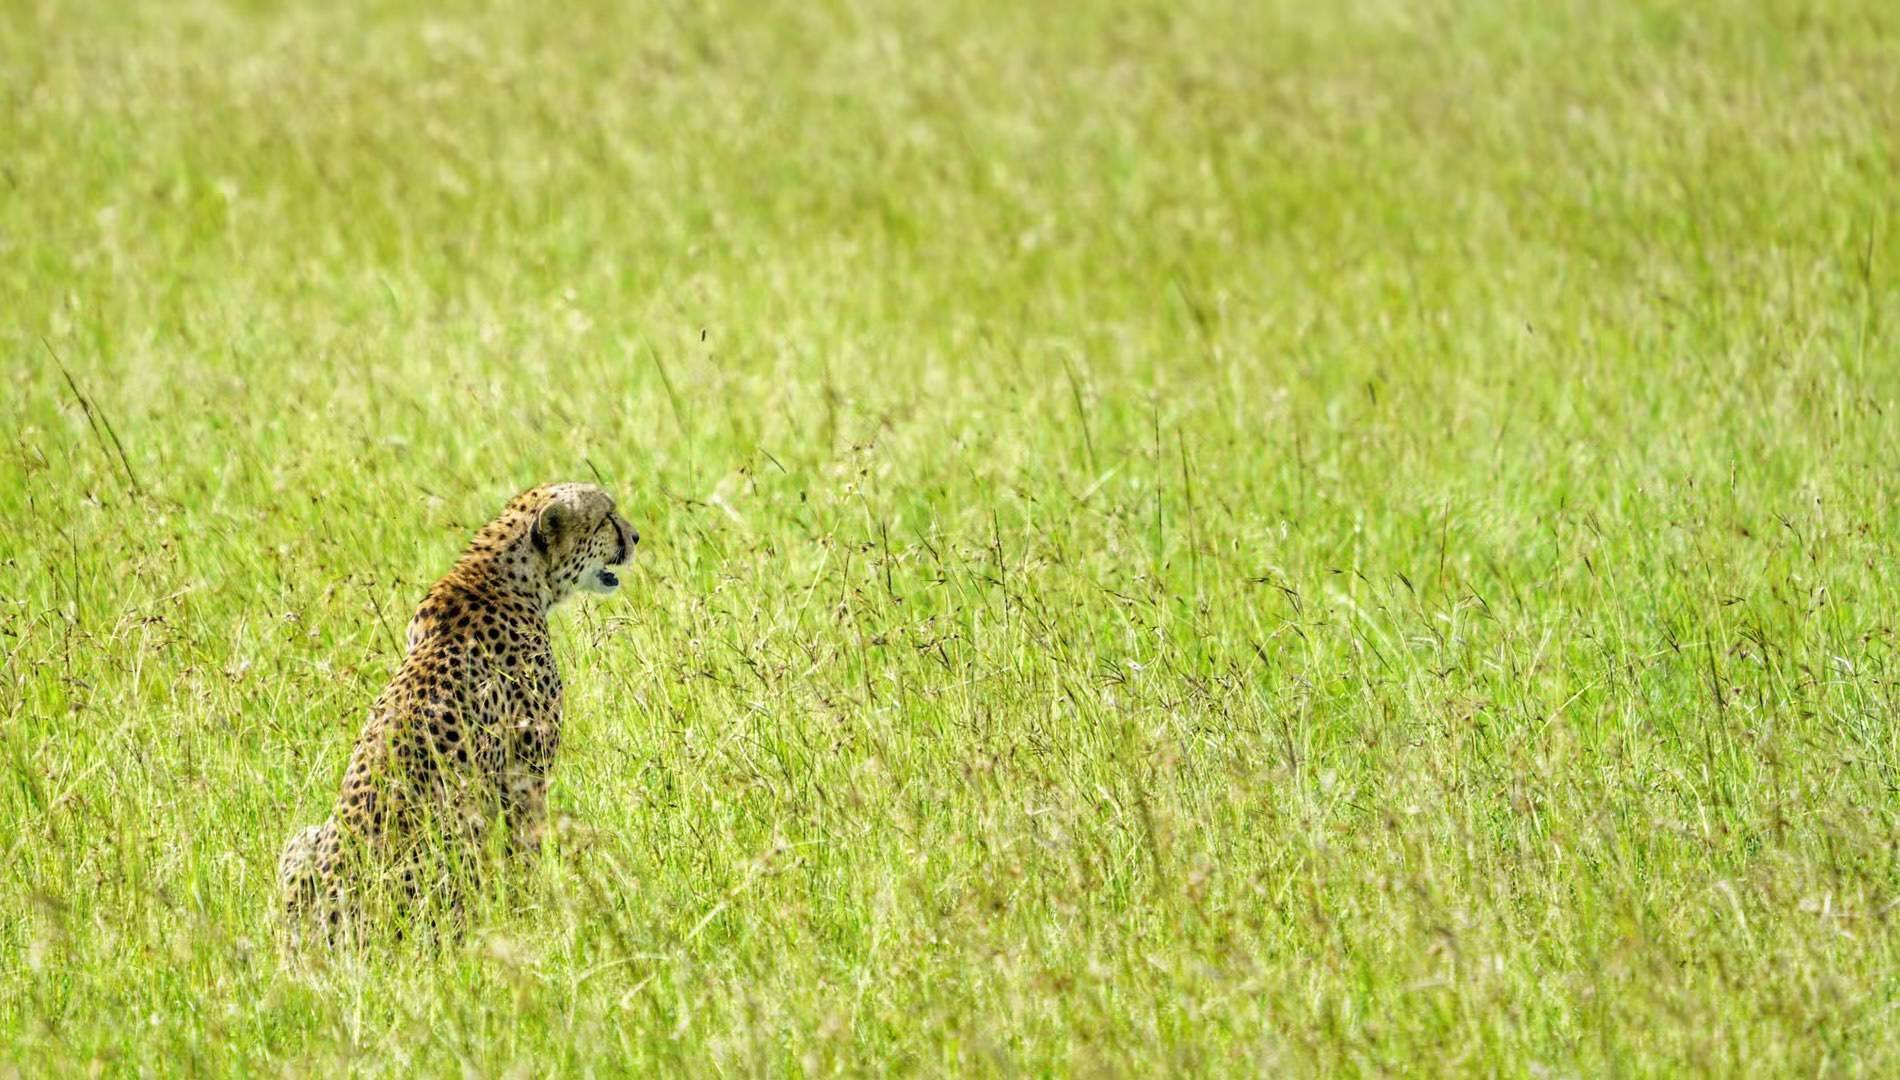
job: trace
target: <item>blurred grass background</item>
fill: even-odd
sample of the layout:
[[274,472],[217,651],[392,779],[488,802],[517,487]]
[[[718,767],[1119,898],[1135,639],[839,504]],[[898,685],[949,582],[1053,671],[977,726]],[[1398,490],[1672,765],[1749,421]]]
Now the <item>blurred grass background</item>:
[[[1877,0],[1646,2],[885,3],[524,5],[0,4],[0,422],[0,1070],[231,1073],[1304,1073],[1892,1075],[1900,1061],[1900,841],[1894,609],[1900,10]],[[490,912],[457,948],[296,961],[273,940],[273,862],[290,831],[324,816],[364,709],[394,666],[408,609],[506,496],[535,482],[600,477],[643,532],[642,562],[618,597],[557,618],[569,726],[552,804],[568,821],[524,902]]]

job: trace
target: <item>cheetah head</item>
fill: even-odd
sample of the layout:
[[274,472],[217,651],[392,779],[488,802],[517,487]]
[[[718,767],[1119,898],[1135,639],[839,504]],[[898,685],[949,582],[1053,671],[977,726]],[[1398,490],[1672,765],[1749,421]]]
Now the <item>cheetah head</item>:
[[640,539],[637,531],[616,512],[614,502],[604,490],[591,484],[563,483],[536,489],[521,497],[533,515],[529,530],[529,546],[541,560],[557,601],[577,591],[605,594],[613,593],[621,583],[615,569],[627,566]]

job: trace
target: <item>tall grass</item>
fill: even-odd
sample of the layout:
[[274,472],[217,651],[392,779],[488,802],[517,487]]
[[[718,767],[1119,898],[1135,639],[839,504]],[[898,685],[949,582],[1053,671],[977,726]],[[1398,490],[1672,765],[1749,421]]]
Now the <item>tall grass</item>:
[[[1900,398],[1900,10],[1880,1],[1208,3],[501,6],[382,1],[285,10],[265,4],[5,4],[0,18],[0,746],[0,1072],[385,1073],[1312,1073],[1893,1075],[1900,1062],[1900,737],[1896,735]],[[647,541],[621,595],[556,619],[569,725],[551,804],[562,825],[532,883],[450,947],[297,958],[275,944],[272,866],[290,831],[324,817],[362,713],[394,666],[408,609],[509,493],[547,479],[608,483]]]

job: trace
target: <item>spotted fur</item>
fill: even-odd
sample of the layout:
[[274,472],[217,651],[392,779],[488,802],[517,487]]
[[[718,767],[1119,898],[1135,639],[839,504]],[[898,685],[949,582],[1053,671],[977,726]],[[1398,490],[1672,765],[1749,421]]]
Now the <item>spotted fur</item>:
[[295,833],[283,853],[279,874],[287,923],[299,931],[315,921],[334,937],[373,892],[411,910],[449,898],[489,852],[529,857],[540,848],[550,770],[561,739],[561,683],[551,648],[547,613],[575,591],[611,592],[619,583],[611,568],[628,563],[639,538],[604,491],[592,485],[567,483],[537,487],[518,496],[476,536],[456,565],[432,587],[408,626],[408,651],[394,677],[374,703],[352,753],[330,820]]

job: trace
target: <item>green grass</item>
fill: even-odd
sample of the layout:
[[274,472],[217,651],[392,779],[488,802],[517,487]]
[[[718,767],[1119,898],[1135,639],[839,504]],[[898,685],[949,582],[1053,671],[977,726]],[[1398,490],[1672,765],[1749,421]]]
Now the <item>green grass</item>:
[[[580,6],[103,4],[12,2],[0,21],[0,1072],[600,1073],[1890,1075],[1900,1072],[1900,469],[1900,10],[1883,0],[1174,2]],[[272,871],[286,836],[325,815],[365,708],[392,670],[408,609],[506,496],[535,482],[601,477],[646,537],[622,594],[556,618],[569,724],[552,801],[566,823],[528,891],[449,948],[299,963],[276,947]]]

